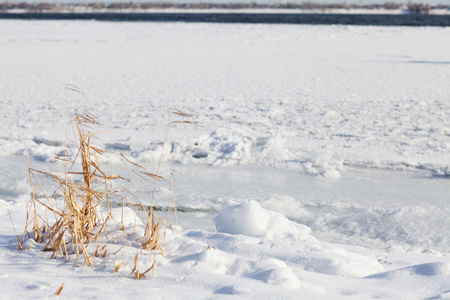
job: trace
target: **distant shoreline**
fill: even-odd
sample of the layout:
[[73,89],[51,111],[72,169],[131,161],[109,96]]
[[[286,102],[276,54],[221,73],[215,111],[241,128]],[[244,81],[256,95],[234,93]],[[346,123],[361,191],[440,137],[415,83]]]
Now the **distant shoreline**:
[[322,25],[362,25],[385,26],[437,26],[446,27],[450,26],[450,17],[446,15],[404,14],[354,14],[310,13],[306,14],[294,13],[231,13],[227,12],[215,13],[205,12],[201,13],[193,12],[173,12],[129,13],[117,12],[95,13],[70,12],[46,13],[25,13],[0,13],[0,19],[43,20],[86,20],[109,21],[169,22],[192,22],[215,23],[233,23],[256,24],[299,24]]
[[34,3],[30,2],[10,3],[6,2],[0,3],[0,13],[22,14],[27,13],[143,13],[170,13],[197,14],[240,13],[259,14],[263,13],[280,14],[381,14],[449,15],[450,15],[450,5],[426,5],[418,3],[400,4],[393,2],[387,2],[383,4],[369,4],[371,5],[337,3],[333,4],[314,3],[309,1],[301,3],[280,3],[276,4],[248,3],[179,3],[153,2],[98,2],[60,3],[38,2]]

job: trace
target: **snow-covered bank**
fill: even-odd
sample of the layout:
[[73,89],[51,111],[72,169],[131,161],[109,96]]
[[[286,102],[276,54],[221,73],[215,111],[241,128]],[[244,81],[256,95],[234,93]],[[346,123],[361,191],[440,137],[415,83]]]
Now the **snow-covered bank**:
[[[253,299],[270,297],[288,299],[341,299],[345,297],[404,299],[445,298],[447,294],[450,258],[445,251],[439,252],[423,246],[434,238],[446,240],[447,205],[442,197],[449,189],[443,179],[425,179],[420,187],[414,178],[393,176],[402,183],[394,185],[385,172],[379,179],[370,171],[347,179],[349,184],[342,183],[342,178],[334,182],[310,176],[301,178],[287,174],[282,185],[275,177],[288,171],[253,170],[240,167],[228,168],[187,167],[177,166],[184,175],[177,178],[178,205],[193,207],[200,202],[215,202],[221,212],[200,210],[178,214],[180,226],[177,236],[168,231],[165,241],[166,257],[157,256],[156,278],[147,277],[139,281],[124,278],[129,273],[135,252],[129,247],[123,249],[124,256],[118,255],[103,259],[98,259],[94,267],[77,267],[63,259],[49,260],[50,254],[38,250],[16,251],[15,238],[6,210],[2,210],[0,232],[0,258],[2,269],[0,288],[4,299],[50,297],[61,284],[65,283],[62,299],[80,298],[80,290],[84,299],[103,297],[118,299],[154,294],[156,298],[191,299],[214,299],[232,296],[244,299]],[[15,195],[2,195],[1,206],[10,208],[16,228],[24,228],[24,207],[30,196],[20,194],[22,188],[19,183]],[[109,230],[109,236],[114,237],[115,243],[108,245],[108,253],[113,253],[122,246],[121,233]],[[411,247],[404,239],[405,232],[398,232],[400,225],[406,230],[417,229],[409,233],[411,238],[423,239]],[[123,259],[126,267],[113,275],[113,266]],[[147,267],[149,256],[141,253],[140,258],[143,271]],[[369,248],[354,245],[372,240],[378,244]],[[423,221],[416,220],[422,211],[422,215],[433,214],[433,221],[424,216]],[[416,195],[417,203],[412,197],[404,196],[404,192],[412,194],[423,192],[422,196]],[[4,176],[3,180],[14,186],[15,178]],[[130,220],[134,220],[131,209],[126,208]],[[328,243],[327,239],[341,240],[341,243]],[[315,222],[306,227],[308,217]],[[366,194],[366,198],[353,199],[359,195]],[[387,213],[393,206],[402,207]],[[32,162],[34,166],[43,166],[37,162]],[[290,197],[289,193],[296,193],[297,197]],[[297,186],[296,181],[305,186]]]
[[[396,299],[447,299],[450,273],[448,204],[450,155],[449,86],[450,43],[447,38],[450,28],[357,27],[347,26],[235,25],[164,23],[109,23],[70,21],[47,22],[0,21],[0,117],[0,292],[4,299],[49,297],[65,282],[61,298],[105,298],[118,299],[149,296],[167,299],[201,299],[220,298],[339,299],[346,297]],[[30,197],[23,140],[24,135],[33,168],[52,171],[54,154],[64,152],[69,118],[67,103],[73,112],[88,111],[100,117],[103,132],[95,143],[104,148],[120,152],[152,171],[162,149],[169,108],[176,108],[192,115],[189,119],[199,125],[175,124],[171,129],[169,147],[177,171],[174,182],[180,228],[177,236],[168,231],[165,243],[167,257],[157,256],[156,277],[135,281],[127,278],[137,247],[125,247],[123,258],[112,256],[97,260],[94,267],[78,267],[61,259],[49,260],[50,254],[37,250],[17,251],[15,234],[8,216],[9,210],[19,235],[25,225],[26,204]],[[157,191],[156,206],[167,206],[167,183],[162,182]],[[120,246],[122,233],[110,231],[116,242],[108,244],[109,254]],[[143,185],[142,190],[146,205],[154,185]],[[108,152],[103,162],[117,164],[119,157]],[[126,266],[114,277],[113,266],[123,259]],[[75,84],[84,94],[66,90],[67,84]],[[143,271],[152,259],[142,254]],[[74,147],[69,138],[68,150],[73,153]],[[135,219],[132,210],[128,210],[130,220]]]
[[[54,293],[59,285],[66,283],[62,295],[70,299],[78,297],[77,291],[88,290],[82,297],[92,298],[108,296],[114,299],[156,293],[162,297],[197,299],[221,298],[227,295],[253,299],[271,297],[287,299],[338,299],[352,295],[364,298],[380,297],[386,299],[421,299],[433,296],[445,298],[448,284],[450,258],[447,250],[450,245],[445,228],[450,228],[447,218],[449,207],[445,198],[450,191],[446,178],[421,177],[416,173],[364,170],[347,170],[344,177],[333,180],[311,176],[300,172],[254,168],[175,165],[175,170],[183,174],[175,177],[178,211],[178,236],[169,231],[165,241],[166,257],[158,256],[154,279],[148,277],[138,282],[123,278],[129,273],[134,255],[133,248],[123,248],[124,259],[119,254],[106,260],[99,259],[94,266],[77,268],[61,259],[49,260],[50,254],[35,249],[18,252],[15,246],[16,240],[6,209],[11,211],[15,226],[21,231],[25,218],[25,205],[29,198],[29,190],[24,179],[27,175],[24,158],[19,155],[1,159],[1,165],[15,172],[1,174],[0,216],[1,220],[0,238],[4,299],[25,298],[44,298]],[[122,232],[108,231],[116,242],[108,246],[109,253],[114,253],[121,245]],[[167,199],[167,190],[163,181],[157,191],[157,205],[163,206]],[[46,170],[52,170],[54,164],[31,160],[32,167]],[[114,276],[112,266],[123,260],[126,267]],[[148,204],[152,186],[144,186],[143,197]],[[149,256],[141,253],[142,269],[147,268]],[[127,220],[135,220],[131,210],[126,207]],[[15,286],[14,294],[8,292],[7,286]],[[132,237],[132,224],[128,236]],[[158,212],[163,218],[166,212]]]

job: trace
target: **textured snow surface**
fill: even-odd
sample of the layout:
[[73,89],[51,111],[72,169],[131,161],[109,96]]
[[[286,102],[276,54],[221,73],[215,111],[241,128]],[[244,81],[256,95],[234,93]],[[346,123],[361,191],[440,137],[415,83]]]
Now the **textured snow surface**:
[[[354,27],[346,26],[243,25],[161,23],[38,22],[2,21],[0,40],[2,52],[0,82],[2,81],[0,139],[0,155],[20,153],[23,147],[22,134],[24,130],[31,155],[47,161],[65,144],[68,100],[73,111],[89,111],[99,116],[108,133],[103,136],[104,147],[126,150],[138,161],[154,161],[158,159],[165,128],[167,108],[173,107],[190,114],[199,127],[178,126],[173,132],[173,158],[184,163],[201,163],[215,165],[254,164],[306,169],[311,172],[329,171],[326,176],[338,176],[341,164],[401,168],[426,168],[447,174],[450,127],[448,98],[450,93],[449,44],[449,28]],[[66,100],[65,84],[75,84],[86,96],[69,92]]]
[[[449,299],[449,215],[450,133],[450,39],[450,28],[432,28],[156,23],[73,21],[1,21],[0,33],[0,299],[50,299],[59,286],[65,283],[60,299],[117,299],[151,297],[158,299],[341,299],[346,297],[364,299]],[[166,175],[170,156],[174,161],[176,198],[178,211],[178,234],[166,231],[166,257],[158,254],[155,275],[136,282],[128,277],[139,243],[131,242],[120,255],[96,260],[94,267],[79,267],[41,251],[42,246],[29,240],[24,243],[28,250],[17,251],[15,234],[8,211],[20,236],[25,225],[26,205],[31,196],[24,147],[25,139],[32,167],[55,173],[54,154],[75,151],[70,131],[68,105],[72,113],[89,111],[100,118],[102,135],[93,143],[109,151],[101,162],[116,165],[121,161],[118,152],[153,171],[161,155],[169,107],[191,114],[187,119],[197,124],[173,124],[163,156],[163,171]],[[142,225],[134,226],[139,217],[129,208],[124,209],[125,232],[133,242],[142,235]],[[108,243],[108,253],[115,253],[125,242],[115,223],[106,223],[116,243]],[[161,182],[156,191],[156,206],[167,207],[168,182]],[[141,186],[144,204],[150,205],[153,184]],[[154,255],[141,254],[141,272],[149,267]],[[123,260],[126,266],[114,277],[113,266]],[[82,93],[71,91],[74,84]],[[51,181],[45,185],[52,192]],[[123,214],[119,208],[116,220]]]

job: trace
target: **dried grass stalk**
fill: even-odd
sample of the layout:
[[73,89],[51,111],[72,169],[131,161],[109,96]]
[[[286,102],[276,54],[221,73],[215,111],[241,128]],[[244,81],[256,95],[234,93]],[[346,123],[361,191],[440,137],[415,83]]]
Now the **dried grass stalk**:
[[115,266],[114,271],[115,273],[119,271],[120,269],[124,264],[124,262],[120,262]]
[[[100,167],[103,150],[92,145],[92,141],[96,138],[97,133],[92,132],[92,128],[100,124],[92,113],[76,114],[71,124],[78,150],[72,161],[66,153],[55,158],[63,162],[65,166],[63,175],[59,176],[31,168],[25,143],[25,148],[32,194],[28,204],[26,224],[22,240],[18,237],[18,248],[22,250],[22,245],[26,235],[39,243],[45,242],[44,251],[52,252],[52,258],[56,258],[58,253],[68,261],[70,256],[74,254],[76,258],[76,264],[80,265],[80,258],[86,266],[94,265],[94,257],[105,258],[105,264],[108,254],[107,246],[100,247],[99,242],[102,236],[110,243],[105,225],[108,220],[113,219],[111,214],[112,200],[119,192],[111,188],[111,181],[119,179],[134,183],[130,171],[130,180],[117,175],[107,175]],[[153,265],[143,273],[139,273],[139,256],[136,254],[132,271],[128,276],[134,274],[135,279],[143,278],[146,273],[154,269],[156,253],[166,254],[161,244],[160,230],[163,223],[161,219],[156,219],[153,213],[153,207],[157,182],[164,179],[160,174],[161,163],[170,125],[177,123],[191,123],[183,121],[170,121],[171,115],[188,116],[178,110],[169,110],[168,123],[161,156],[156,174],[149,173],[141,166],[130,161],[122,155],[125,162],[142,170],[132,172],[146,181],[154,180],[155,184],[150,209],[147,213],[147,223],[142,244],[142,248],[149,251],[154,251]],[[37,175],[51,178],[58,186],[57,191],[52,195],[56,199],[57,194],[63,198],[64,202],[62,209],[57,207],[55,200],[53,205]],[[38,205],[54,215],[55,222],[50,226],[48,221],[43,221],[41,226],[39,220],[45,220],[38,215]],[[106,218],[101,219],[97,211],[103,207],[107,208]],[[81,160],[81,171],[72,170],[77,159]],[[37,199],[36,194],[36,189],[41,189],[46,199]],[[89,246],[94,240],[97,246],[91,255],[88,251]],[[67,85],[66,90],[82,93],[77,87]],[[116,273],[124,265],[124,261],[112,267]],[[139,202],[136,207],[144,207],[140,198],[140,194],[135,187],[137,197]],[[170,188],[172,191],[172,179],[173,173],[170,169]],[[64,285],[63,283],[55,294],[59,295]],[[116,254],[123,249],[124,245],[112,255]],[[122,207],[125,197],[121,196]],[[78,182],[74,177],[82,178]],[[122,228],[124,228],[122,211]],[[124,188],[128,193],[134,194]],[[170,200],[168,209],[170,212]]]
[[[102,231],[105,231],[104,224],[97,233],[93,233],[100,223],[97,211],[107,195],[111,193],[108,189],[104,190],[98,190],[94,188],[96,182],[107,182],[119,177],[115,175],[106,175],[100,168],[100,157],[104,151],[91,145],[91,141],[96,135],[86,128],[100,124],[92,114],[76,115],[74,120],[77,136],[78,152],[70,166],[65,168],[67,172],[61,177],[34,169],[29,166],[28,153],[27,158],[30,180],[32,187],[32,196],[29,204],[27,224],[32,224],[31,235],[26,226],[24,235],[32,236],[37,243],[47,240],[44,251],[52,251],[52,258],[56,258],[58,251],[68,259],[70,254],[69,249],[76,254],[78,264],[81,255],[85,265],[93,265],[93,259],[86,249],[93,240],[98,240]],[[36,174],[46,175],[59,185],[57,192],[64,200],[64,207],[60,209],[50,206],[48,199],[42,200],[37,200],[35,191],[38,185],[43,191],[46,196],[45,190],[38,180]],[[56,222],[48,228],[39,225],[39,217],[35,208],[40,205],[55,215]],[[81,161],[81,172],[69,172],[78,157]],[[82,176],[82,182],[75,182],[72,176]],[[64,161],[67,165],[71,161],[65,156]],[[103,251],[102,257],[106,256],[107,251]],[[108,214],[104,222],[110,218]]]
[[60,296],[61,293],[65,284],[66,283],[62,283],[62,284],[57,290],[55,293],[55,295]]

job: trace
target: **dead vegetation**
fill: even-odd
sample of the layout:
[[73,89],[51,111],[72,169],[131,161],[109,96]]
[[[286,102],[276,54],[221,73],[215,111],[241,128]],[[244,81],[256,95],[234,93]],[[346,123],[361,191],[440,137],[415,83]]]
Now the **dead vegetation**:
[[[99,133],[92,130],[99,125],[98,118],[89,113],[75,115],[71,123],[78,150],[75,155],[69,156],[67,146],[64,154],[55,157],[58,166],[64,169],[57,175],[31,168],[25,144],[25,149],[28,165],[29,177],[32,193],[27,208],[26,224],[22,238],[18,237],[18,250],[25,250],[24,242],[31,240],[42,246],[43,251],[51,252],[51,258],[61,257],[68,261],[73,261],[77,266],[81,264],[92,266],[98,261],[104,259],[106,266],[108,257],[112,257],[120,253],[126,247],[131,247],[128,241],[113,254],[108,254],[108,245],[115,243],[113,236],[108,233],[108,223],[116,224],[115,228],[120,228],[126,239],[125,227],[123,223],[124,202],[133,203],[126,194],[130,194],[135,196],[134,202],[136,206],[143,207],[141,196],[137,190],[131,192],[123,188],[121,184],[112,184],[117,181],[123,181],[134,184],[133,177],[126,178],[115,174],[108,174],[101,169],[101,158],[105,151],[93,145]],[[130,274],[126,277],[132,276],[136,279],[142,279],[150,270],[154,270],[157,254],[166,255],[162,242],[164,235],[164,228],[169,228],[168,221],[155,217],[153,210],[155,195],[155,190],[152,196],[150,208],[146,213],[146,226],[142,236],[137,240],[142,248],[137,251],[148,250],[150,267],[141,273],[139,269],[139,253],[136,253]],[[146,182],[154,181],[154,189],[156,189],[158,182],[165,179],[160,175],[162,153],[156,174],[148,172],[142,167],[121,155],[128,171],[133,174],[137,175]],[[168,125],[162,151],[164,151],[170,125],[176,123],[191,123],[188,121],[171,121],[170,117],[174,115],[186,117],[181,111],[169,109]],[[46,191],[45,184],[41,183],[42,178],[50,178],[57,186],[57,190],[50,194]],[[119,204],[122,208],[122,220],[116,220],[111,209]],[[125,263],[122,252],[122,262],[115,264],[114,259],[112,268],[115,274],[125,267]],[[170,198],[172,198],[173,210],[175,204],[172,191],[169,196],[168,210],[170,213]],[[172,170],[170,170],[169,181],[172,189]],[[134,247],[131,251],[136,252]]]

